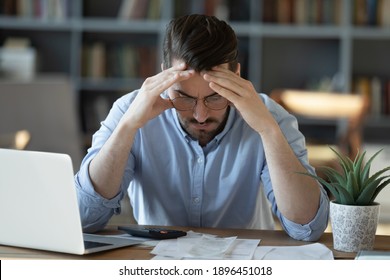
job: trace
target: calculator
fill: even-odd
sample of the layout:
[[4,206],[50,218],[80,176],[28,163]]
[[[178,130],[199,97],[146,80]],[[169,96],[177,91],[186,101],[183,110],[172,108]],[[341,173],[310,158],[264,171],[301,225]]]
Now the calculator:
[[138,226],[119,226],[118,229],[124,231],[129,234],[136,237],[144,237],[156,239],[168,239],[177,238],[182,236],[186,236],[187,233],[184,231],[155,227],[146,227],[140,226],[136,225]]

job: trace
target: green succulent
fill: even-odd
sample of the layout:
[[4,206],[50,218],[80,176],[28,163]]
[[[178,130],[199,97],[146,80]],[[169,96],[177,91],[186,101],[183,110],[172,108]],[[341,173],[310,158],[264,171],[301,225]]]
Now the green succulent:
[[319,176],[308,173],[300,173],[306,175],[307,175],[316,179],[325,187],[329,190],[334,197],[334,202],[345,205],[372,205],[379,192],[386,186],[390,184],[390,175],[383,175],[385,172],[390,170],[390,166],[383,169],[370,176],[370,170],[371,164],[374,159],[383,149],[382,149],[377,152],[365,163],[363,162],[366,152],[360,154],[359,152],[353,162],[348,156],[338,153],[334,148],[330,147],[330,149],[338,156],[338,162],[342,169],[342,173],[331,167],[320,167],[329,180],[325,180]]

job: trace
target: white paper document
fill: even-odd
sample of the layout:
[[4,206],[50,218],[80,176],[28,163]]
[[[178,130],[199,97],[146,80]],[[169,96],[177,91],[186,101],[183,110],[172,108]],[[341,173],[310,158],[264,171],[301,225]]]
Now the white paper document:
[[319,243],[315,243],[311,244],[298,246],[259,246],[256,250],[254,255],[254,259],[265,260],[334,260],[333,252],[328,248],[324,245]]
[[253,259],[258,260],[334,260],[333,252],[324,245],[320,243],[316,243],[298,246],[259,246],[261,239],[239,239],[235,237],[218,237],[214,235],[199,233],[189,231],[186,236],[175,239],[160,240],[151,253],[155,255],[154,260],[168,260],[191,259],[204,259],[249,260]]
[[390,260],[390,251],[369,250],[368,250],[362,250],[358,252],[355,258],[357,260]]
[[206,234],[201,234],[188,231],[187,236],[174,239],[163,240],[158,243],[151,253],[157,255],[152,259],[238,259],[242,260],[247,259],[252,259],[255,251],[260,241],[261,240],[254,240],[238,239],[235,237],[228,237],[224,238]]

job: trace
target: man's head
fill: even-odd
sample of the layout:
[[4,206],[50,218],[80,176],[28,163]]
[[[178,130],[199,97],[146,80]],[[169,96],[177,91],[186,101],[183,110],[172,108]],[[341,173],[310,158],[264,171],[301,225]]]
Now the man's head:
[[229,109],[229,102],[210,88],[208,82],[204,80],[202,72],[206,70],[210,70],[217,65],[227,69],[239,75],[240,67],[237,60],[237,39],[235,34],[231,27],[224,22],[212,16],[198,15],[191,15],[172,20],[168,26],[164,46],[163,69],[167,69],[177,64],[184,63],[190,69],[194,69],[196,73],[194,76],[186,80],[176,83],[168,89],[168,94],[173,104],[177,111],[179,120],[183,128],[190,136],[199,141],[200,145],[204,146],[212,140],[217,134],[223,130],[228,116]]
[[185,16],[172,20],[167,27],[163,48],[163,60],[164,68],[167,69],[171,67],[174,60],[185,62],[188,67],[198,72],[205,70],[209,70],[215,66],[228,63],[229,69],[235,72],[237,68],[237,59],[238,53],[237,42],[237,38],[231,27],[225,22],[220,20],[213,16],[199,15],[195,14]]

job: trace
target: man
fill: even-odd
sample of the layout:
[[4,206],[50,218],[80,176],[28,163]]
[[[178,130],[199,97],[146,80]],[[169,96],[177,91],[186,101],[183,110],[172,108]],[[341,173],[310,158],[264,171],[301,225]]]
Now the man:
[[128,190],[135,218],[139,224],[234,228],[247,228],[253,226],[252,221],[269,205],[258,199],[263,188],[275,214],[288,234],[294,238],[302,240],[317,240],[326,228],[328,216],[328,200],[325,190],[313,179],[298,172],[315,172],[308,163],[304,137],[297,129],[296,119],[265,95],[257,93],[250,82],[240,77],[240,65],[237,61],[237,38],[230,26],[214,17],[199,15],[189,15],[174,20],[168,25],[164,46],[162,71],[155,76],[147,78],[140,89],[130,93],[117,100],[109,114],[93,137],[93,143],[82,163],[80,170],[75,176],[84,231],[95,231],[104,227],[111,216],[120,212],[120,201]]

